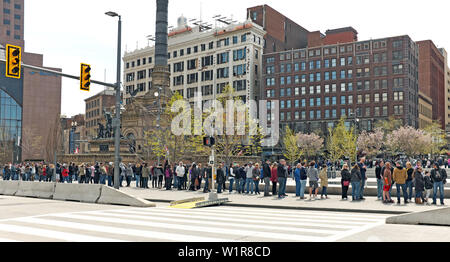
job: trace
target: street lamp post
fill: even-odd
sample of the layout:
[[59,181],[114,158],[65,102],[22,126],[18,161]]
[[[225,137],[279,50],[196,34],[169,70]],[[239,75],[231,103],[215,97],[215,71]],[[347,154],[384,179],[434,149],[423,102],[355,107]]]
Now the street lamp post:
[[115,129],[114,135],[115,149],[114,175],[114,188],[119,190],[119,178],[120,172],[119,168],[120,156],[120,143],[121,131],[120,124],[121,126],[120,113],[120,108],[121,98],[120,94],[121,78],[121,30],[122,22],[121,17],[119,14],[110,11],[105,14],[111,17],[119,17],[118,24],[118,39],[117,62],[117,70],[116,93],[116,115],[114,120],[113,118],[113,126]]
[[[358,124],[360,120],[360,119],[357,118],[356,113],[352,112],[351,114],[350,112],[350,117],[352,117],[355,119],[352,121],[354,124],[354,134],[356,138],[357,135]],[[359,162],[358,161],[358,148],[356,144],[355,160],[355,163]]]

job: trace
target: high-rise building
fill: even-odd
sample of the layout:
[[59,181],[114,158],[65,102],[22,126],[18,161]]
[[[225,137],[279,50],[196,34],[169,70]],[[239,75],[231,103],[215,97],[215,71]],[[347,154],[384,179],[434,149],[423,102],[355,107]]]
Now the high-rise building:
[[4,46],[8,44],[18,45],[24,47],[24,0],[0,0],[0,13],[1,11],[0,20],[0,44]]
[[[360,119],[358,129],[372,131],[377,121],[387,119],[391,116],[402,120],[404,124],[418,128],[418,103],[419,99],[418,74],[418,62],[419,50],[417,45],[408,35],[361,41],[357,41],[357,32],[352,27],[333,30],[329,30],[326,35],[320,34],[314,39],[310,39],[310,46],[307,48],[264,54],[263,59],[265,98],[269,101],[280,100],[280,123],[281,127],[288,125],[298,132],[317,132],[325,135],[329,127],[333,127],[342,116],[347,118],[346,126],[352,125],[355,118]],[[268,109],[273,108],[274,103],[268,103]],[[268,112],[269,122],[274,116]]]
[[[0,90],[2,98],[0,101],[0,129],[7,130],[16,137],[17,153],[13,161],[28,160],[53,160],[54,152],[54,138],[53,131],[59,122],[59,115],[61,111],[61,77],[46,73],[23,68],[21,79],[5,79],[4,73],[0,73]],[[30,65],[43,67],[43,55],[25,52],[24,43],[24,0],[4,0],[0,2],[0,11],[2,14],[0,20],[0,45],[10,44],[22,46],[22,63]],[[4,63],[0,63],[0,71],[4,72]],[[59,72],[61,69],[45,67]],[[1,55],[4,57],[4,50]]]
[[441,128],[445,130],[447,109],[446,104],[447,94],[444,81],[445,81],[445,63],[443,55],[431,40],[426,40],[417,42],[419,49],[419,87],[421,91],[432,99],[433,107],[433,121],[439,121],[441,125]]
[[[214,95],[222,93],[224,87],[228,84],[234,88],[235,96],[241,97],[243,101],[256,100],[260,98],[260,83],[262,75],[262,62],[263,46],[265,31],[258,25],[249,20],[236,24],[232,23],[224,27],[213,28],[207,25],[189,26],[185,18],[181,16],[178,22],[178,27],[170,32],[168,42],[170,78],[170,89],[177,92],[193,103],[197,92],[203,101],[212,100]],[[148,47],[130,52],[126,52],[123,58],[125,66],[124,73],[124,84],[125,88],[124,97],[125,104],[130,104],[132,97],[143,96],[152,89],[152,73],[154,66],[154,46]]]
[[443,56],[444,58],[444,70],[445,68],[444,77],[444,86],[446,95],[445,100],[445,112],[446,110],[445,117],[445,125],[446,129],[444,129],[448,132],[450,132],[450,69],[448,63],[448,55],[447,51],[443,48],[439,48],[439,50]]
[[268,5],[261,5],[259,6],[251,7],[247,9],[247,19],[248,19],[261,26],[267,33],[264,38],[264,53],[270,53],[303,48],[307,47],[308,43],[308,37],[309,31],[304,28]]

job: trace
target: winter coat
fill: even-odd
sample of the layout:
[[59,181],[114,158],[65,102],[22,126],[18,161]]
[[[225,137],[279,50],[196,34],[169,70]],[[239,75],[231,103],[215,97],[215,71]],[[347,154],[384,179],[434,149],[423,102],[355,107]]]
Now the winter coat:
[[288,174],[288,172],[287,167],[283,166],[284,165],[279,165],[277,169],[277,177],[279,178],[284,177],[282,178],[287,178]]
[[132,177],[133,175],[133,171],[132,167],[128,167],[126,170],[126,176],[128,177]]
[[447,175],[445,169],[440,169],[441,168],[437,169],[432,169],[430,173],[431,175],[431,180],[434,182],[439,182],[444,181],[447,177]]
[[260,179],[261,171],[259,168],[254,168],[252,172],[252,177],[253,181],[258,181]]
[[351,176],[350,172],[346,169],[343,169],[341,172],[341,180],[344,181],[351,181]]
[[263,166],[263,177],[266,178],[270,178],[271,176],[271,170],[270,166],[266,163],[264,163]]
[[148,167],[144,167],[142,173],[142,177],[145,178],[149,178],[150,174],[150,167],[146,166]]
[[225,174],[223,169],[222,168],[218,168],[217,171],[217,182],[218,184],[222,184],[225,180]]
[[407,171],[407,177],[406,181],[408,181],[408,182],[413,180],[413,176],[414,172],[415,172],[413,168],[408,168]]
[[351,171],[351,182],[361,182],[362,178],[361,177],[361,173],[359,169],[355,168],[354,167]]
[[428,189],[433,189],[433,183],[431,177],[432,176],[424,176],[424,181],[425,189],[430,190]]
[[423,175],[419,172],[418,171],[414,171],[414,178],[415,184],[414,182],[415,190],[419,192],[420,192],[424,191],[425,185],[424,179]]
[[272,183],[277,183],[278,181],[277,168],[271,168],[271,179],[270,179]]
[[[392,173],[391,169],[384,169],[383,178],[383,184],[386,185],[392,185]],[[387,179],[387,184],[386,182]]]
[[321,186],[324,187],[328,187],[328,180],[327,171],[326,169],[322,169],[319,175],[320,181]]
[[393,180],[398,184],[402,185],[406,183],[407,175],[407,170],[401,166],[396,168],[395,167],[393,174]]
[[84,168],[80,168],[80,173],[79,174],[81,177],[85,176],[85,169]]
[[62,172],[62,176],[64,177],[68,177],[69,175],[68,169],[64,168]]

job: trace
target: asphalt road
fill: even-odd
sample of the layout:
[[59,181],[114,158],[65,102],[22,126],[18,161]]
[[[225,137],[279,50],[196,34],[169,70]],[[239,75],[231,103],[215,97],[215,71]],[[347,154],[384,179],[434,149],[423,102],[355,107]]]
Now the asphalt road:
[[385,218],[389,215],[353,213],[270,209],[226,207],[225,206],[191,210],[174,209],[160,203],[156,208],[137,208],[24,198],[0,196],[0,242],[65,242],[120,242],[124,241],[141,242],[231,242],[237,241],[264,242],[293,242],[380,241],[450,241],[450,228],[444,227],[385,225]]

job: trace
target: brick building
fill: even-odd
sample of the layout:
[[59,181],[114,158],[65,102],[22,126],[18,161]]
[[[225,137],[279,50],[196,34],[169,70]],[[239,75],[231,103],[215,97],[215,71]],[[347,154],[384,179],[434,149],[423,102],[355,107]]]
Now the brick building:
[[251,20],[262,27],[267,33],[265,37],[264,53],[270,53],[302,48],[308,47],[308,37],[309,31],[304,28],[285,16],[274,9],[267,5],[261,5],[259,6],[251,7],[247,9],[247,19]]
[[[366,41],[357,41],[357,32],[352,27],[326,31],[327,35],[316,35],[316,39],[311,39],[309,48],[264,54],[263,59],[265,97],[268,101],[280,100],[280,123],[281,127],[288,125],[295,130],[308,133],[314,131],[321,134],[326,134],[329,127],[333,127],[342,116],[349,118],[345,125],[351,126],[354,118],[360,119],[358,130],[373,130],[374,126],[377,121],[386,119],[390,116],[403,120],[403,123],[418,128],[419,102],[418,88],[418,63],[419,49],[415,42],[407,35]],[[275,103],[268,103],[269,112]],[[269,114],[269,120],[274,115]]]
[[441,128],[445,130],[446,117],[447,109],[445,108],[447,95],[445,84],[445,63],[443,54],[439,50],[431,40],[426,40],[417,42],[419,49],[420,56],[419,57],[419,87],[421,91],[432,99],[433,107],[433,120],[441,122]]
[[104,124],[104,117],[103,110],[106,110],[107,112],[111,112],[111,107],[115,106],[116,99],[115,95],[115,91],[107,89],[93,96],[86,99],[85,102],[86,106],[85,121],[86,137],[91,139],[97,137],[98,131],[98,124],[100,123]]

